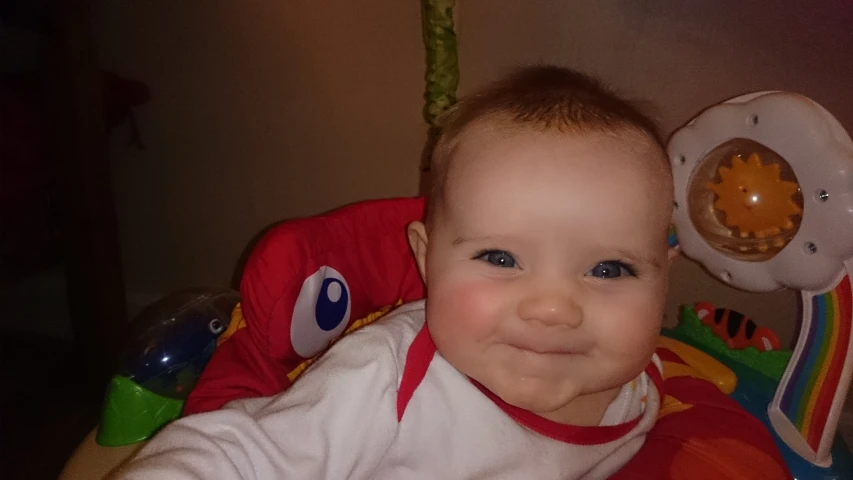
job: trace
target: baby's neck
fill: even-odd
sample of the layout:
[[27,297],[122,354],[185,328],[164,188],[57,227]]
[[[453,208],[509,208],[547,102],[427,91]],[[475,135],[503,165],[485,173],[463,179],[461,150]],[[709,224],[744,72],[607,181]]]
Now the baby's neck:
[[537,413],[542,417],[562,424],[582,426],[594,426],[599,425],[608,407],[615,400],[621,388],[621,386],[613,389],[595,393],[584,395],[577,397],[565,406],[551,412],[541,413]]

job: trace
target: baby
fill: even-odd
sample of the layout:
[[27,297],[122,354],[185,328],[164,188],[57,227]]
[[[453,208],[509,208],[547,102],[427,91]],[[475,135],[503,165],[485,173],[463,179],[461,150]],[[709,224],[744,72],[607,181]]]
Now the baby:
[[409,242],[428,291],[427,300],[404,305],[371,326],[347,335],[326,353],[287,391],[275,397],[235,401],[218,411],[188,417],[168,425],[120,474],[120,478],[409,479],[515,478],[520,479],[604,479],[617,471],[638,451],[656,419],[660,403],[660,367],[654,353],[662,318],[671,253],[666,246],[674,193],[669,165],[653,124],[637,110],[582,74],[555,67],[526,68],[460,102],[448,115],[433,155],[433,187],[425,223],[415,222],[408,229]]

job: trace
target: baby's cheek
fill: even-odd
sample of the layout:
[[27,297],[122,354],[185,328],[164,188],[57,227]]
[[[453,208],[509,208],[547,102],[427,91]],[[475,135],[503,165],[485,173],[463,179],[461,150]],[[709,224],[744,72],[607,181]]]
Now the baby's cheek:
[[607,310],[598,318],[608,320],[599,322],[599,336],[605,340],[614,352],[620,352],[628,356],[643,355],[653,351],[656,344],[660,329],[660,322],[655,313],[655,308],[647,302],[631,302],[629,298],[623,302],[613,301],[608,305]]
[[487,281],[459,283],[443,291],[434,297],[435,303],[431,305],[437,313],[446,319],[453,319],[447,327],[460,332],[465,332],[466,336],[480,338],[490,335],[497,325],[501,316],[501,296],[499,290]]

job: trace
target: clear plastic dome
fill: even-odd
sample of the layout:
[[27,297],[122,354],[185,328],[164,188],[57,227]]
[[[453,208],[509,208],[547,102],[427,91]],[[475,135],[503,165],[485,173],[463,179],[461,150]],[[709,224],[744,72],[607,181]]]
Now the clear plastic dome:
[[790,165],[774,151],[752,139],[736,138],[719,145],[698,163],[688,187],[688,202],[690,218],[698,233],[715,249],[729,256],[740,260],[756,262],[766,261],[778,254],[791,240],[799,229],[803,210],[803,196],[797,179]]
[[193,387],[216,346],[216,340],[229,326],[232,310],[239,301],[239,293],[227,289],[189,289],[173,293],[155,302],[138,314],[131,324],[132,332],[119,363],[118,374],[131,380],[147,390],[162,396],[177,399],[185,399]]

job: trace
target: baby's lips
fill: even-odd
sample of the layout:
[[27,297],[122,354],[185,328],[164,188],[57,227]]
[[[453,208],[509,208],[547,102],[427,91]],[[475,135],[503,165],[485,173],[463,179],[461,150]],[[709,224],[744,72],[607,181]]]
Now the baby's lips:
[[507,343],[511,346],[523,350],[541,354],[561,354],[565,355],[572,354],[579,354],[583,352],[583,349],[562,342],[546,341],[514,340]]

